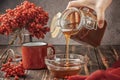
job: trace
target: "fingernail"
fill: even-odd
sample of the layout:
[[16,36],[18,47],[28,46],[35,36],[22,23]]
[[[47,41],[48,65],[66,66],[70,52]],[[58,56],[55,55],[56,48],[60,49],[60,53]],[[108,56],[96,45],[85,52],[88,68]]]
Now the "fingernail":
[[98,26],[100,29],[104,27],[104,20],[99,20],[98,22]]

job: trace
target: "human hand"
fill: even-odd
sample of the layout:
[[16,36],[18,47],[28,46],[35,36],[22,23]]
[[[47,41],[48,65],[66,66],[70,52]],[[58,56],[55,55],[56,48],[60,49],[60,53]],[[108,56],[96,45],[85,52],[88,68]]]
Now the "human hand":
[[90,8],[96,11],[97,17],[97,23],[99,28],[103,28],[104,24],[104,19],[105,21],[104,17],[105,19],[105,11],[110,4],[111,4],[112,0],[73,0],[75,1],[70,1],[68,4],[67,8],[73,7],[77,7],[78,8],[82,6],[85,6]]

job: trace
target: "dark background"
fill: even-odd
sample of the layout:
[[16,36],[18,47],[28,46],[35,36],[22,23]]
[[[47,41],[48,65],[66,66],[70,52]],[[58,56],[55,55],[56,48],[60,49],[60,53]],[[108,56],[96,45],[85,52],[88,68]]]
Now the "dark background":
[[[103,38],[102,43],[104,45],[120,45],[120,0],[113,0],[112,4],[110,6],[106,11],[105,14],[106,14],[105,18],[106,16],[106,20],[108,24],[105,34]],[[28,0],[34,3],[38,6],[40,6],[44,8],[49,14],[50,20],[49,18],[48,26],[50,26],[51,20],[54,15],[58,12],[59,12],[63,11],[66,7],[69,1],[70,0]],[[0,13],[4,13],[6,9],[10,8],[14,8],[17,4],[19,4],[25,0],[0,0]],[[62,36],[58,38],[58,37],[53,39],[53,37],[52,39],[50,33],[48,33],[45,39],[44,40],[44,41],[54,44],[65,44],[64,36]],[[5,36],[0,35],[0,44],[6,44],[8,42],[9,38]],[[78,43],[77,43],[71,40],[71,44],[80,44]],[[40,41],[42,40],[38,40],[34,38],[35,41]]]

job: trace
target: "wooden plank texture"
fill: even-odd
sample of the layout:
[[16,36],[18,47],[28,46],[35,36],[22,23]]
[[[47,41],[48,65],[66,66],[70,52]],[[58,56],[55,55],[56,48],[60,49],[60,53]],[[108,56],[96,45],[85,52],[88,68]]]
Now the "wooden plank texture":
[[48,71],[49,70],[28,70],[27,75],[25,76],[27,76],[25,80],[34,80],[32,79],[37,80],[47,80],[48,76],[49,76]]
[[[88,75],[95,71],[99,69],[105,69],[111,66],[117,59],[116,55],[117,56],[118,56],[119,59],[120,55],[120,46],[101,46],[97,48],[94,48],[89,46],[71,45],[70,48],[70,53],[75,54],[79,54],[85,56],[87,57],[85,58],[89,61],[85,63],[87,64],[84,65],[80,74],[83,75]],[[43,69],[39,70],[26,70],[26,77],[23,77],[18,80],[55,80],[50,74],[48,70],[46,69]],[[55,45],[56,54],[65,54],[65,45]],[[15,51],[15,54],[20,55],[21,55],[21,47],[11,46],[13,47],[9,47]],[[4,72],[0,71],[0,80],[6,80],[3,75],[3,73]],[[6,48],[5,46],[0,46],[0,53],[2,53]],[[105,58],[108,62],[107,65],[108,63],[108,67],[106,67],[106,65],[104,61]],[[11,77],[9,80],[13,80],[15,79]],[[0,54],[0,58],[1,56],[3,54]]]

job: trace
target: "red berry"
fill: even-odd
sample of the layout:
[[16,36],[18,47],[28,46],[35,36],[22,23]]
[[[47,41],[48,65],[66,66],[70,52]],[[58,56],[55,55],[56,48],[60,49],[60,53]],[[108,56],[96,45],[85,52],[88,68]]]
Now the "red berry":
[[2,66],[1,71],[3,71],[7,68],[3,67]]
[[9,78],[10,76],[7,72],[5,75],[6,78]]
[[14,80],[19,80],[19,77],[17,76],[15,76]]
[[14,59],[10,58],[9,57],[8,62],[12,62],[13,60]]
[[12,72],[12,69],[9,69],[9,72]]
[[6,64],[2,64],[2,67],[7,67],[7,65]]

